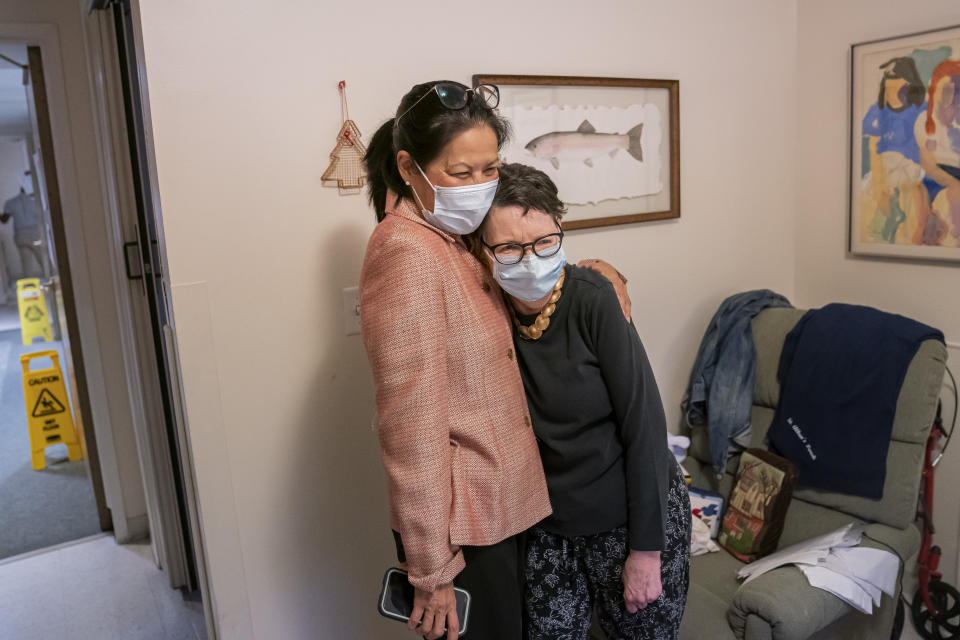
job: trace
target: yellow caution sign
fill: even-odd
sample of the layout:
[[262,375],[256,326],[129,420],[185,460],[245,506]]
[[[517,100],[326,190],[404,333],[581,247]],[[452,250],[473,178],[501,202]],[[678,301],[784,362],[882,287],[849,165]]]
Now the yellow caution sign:
[[53,341],[53,335],[43,291],[38,278],[18,279],[17,286],[18,301],[21,325],[22,341],[24,345],[32,345],[34,337],[40,337],[47,341]]
[[[45,448],[50,445],[62,443],[67,445],[69,460],[80,460],[83,456],[74,425],[62,373],[59,364],[59,355],[57,351],[42,351],[21,356],[21,363],[23,370],[23,382],[32,458],[32,466],[35,471],[45,468]],[[31,360],[39,358],[50,358],[53,363],[53,368],[30,371]]]

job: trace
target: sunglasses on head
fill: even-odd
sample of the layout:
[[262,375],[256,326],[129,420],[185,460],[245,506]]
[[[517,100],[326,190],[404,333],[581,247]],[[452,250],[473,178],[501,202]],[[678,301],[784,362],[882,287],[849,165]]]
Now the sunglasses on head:
[[499,90],[497,86],[489,84],[482,84],[471,88],[457,82],[447,81],[442,81],[436,83],[430,90],[426,92],[412,105],[396,118],[395,125],[425,98],[433,93],[437,96],[444,107],[450,110],[460,110],[466,107],[472,97],[480,100],[483,104],[492,109],[497,107],[499,103]]

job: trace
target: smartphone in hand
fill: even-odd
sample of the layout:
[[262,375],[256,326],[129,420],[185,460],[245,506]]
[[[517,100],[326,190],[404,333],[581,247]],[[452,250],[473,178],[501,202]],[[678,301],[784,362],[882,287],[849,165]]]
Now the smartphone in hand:
[[[398,568],[389,568],[383,577],[383,584],[378,603],[378,612],[385,617],[404,622],[408,622],[413,610],[414,596],[414,587],[409,583],[406,571]],[[461,588],[455,587],[456,608],[460,627],[459,635],[462,636],[466,633],[468,624],[470,604],[470,593]]]

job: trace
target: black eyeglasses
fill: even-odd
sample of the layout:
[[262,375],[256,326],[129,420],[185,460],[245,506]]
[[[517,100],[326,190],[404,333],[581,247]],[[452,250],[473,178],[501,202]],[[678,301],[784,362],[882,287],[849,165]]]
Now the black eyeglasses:
[[563,232],[559,231],[538,238],[531,242],[525,243],[508,242],[496,244],[491,246],[481,239],[481,241],[492,253],[497,262],[504,265],[512,265],[521,262],[526,253],[526,248],[530,247],[533,253],[539,257],[546,258],[556,255],[562,246]]
[[465,108],[471,99],[471,95],[480,100],[488,107],[492,109],[498,106],[500,97],[498,87],[490,84],[484,84],[471,88],[459,83],[450,81],[442,81],[436,83],[431,90],[426,92],[412,105],[396,118],[395,127],[400,119],[408,113],[427,96],[435,94],[445,108],[452,110],[459,110]]

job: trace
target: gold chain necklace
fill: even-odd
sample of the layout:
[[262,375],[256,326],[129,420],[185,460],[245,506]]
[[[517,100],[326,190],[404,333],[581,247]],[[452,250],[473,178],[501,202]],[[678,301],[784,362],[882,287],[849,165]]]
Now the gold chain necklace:
[[513,304],[508,301],[508,305],[510,309],[513,320],[520,334],[526,338],[531,340],[535,340],[539,339],[550,324],[550,318],[556,310],[556,303],[561,296],[563,286],[565,278],[565,271],[561,271],[560,276],[551,293],[546,304],[542,309],[532,324],[527,327],[521,324]]

